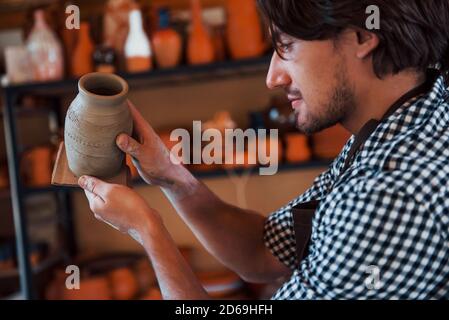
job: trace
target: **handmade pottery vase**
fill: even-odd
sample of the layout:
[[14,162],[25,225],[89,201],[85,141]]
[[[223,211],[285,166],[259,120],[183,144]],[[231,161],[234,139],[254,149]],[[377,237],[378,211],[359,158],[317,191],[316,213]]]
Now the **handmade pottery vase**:
[[215,55],[213,42],[211,37],[202,19],[202,9],[200,0],[191,0],[192,23],[190,32],[189,37],[187,43],[187,57],[188,63],[192,65],[205,64],[214,62]]
[[104,73],[91,73],[81,77],[78,84],[79,92],[69,108],[66,116],[64,137],[69,169],[77,176],[90,175],[105,179],[118,175],[124,165],[125,155],[116,145],[116,137],[122,133],[131,134],[133,127],[132,118],[127,103],[128,86],[125,80],[116,75]]
[[158,30],[154,32],[152,41],[154,48],[155,56],[157,63],[160,68],[170,68],[174,67],[178,65],[181,59],[182,49],[182,38],[174,29],[170,28],[170,20],[169,11],[165,8],[161,8],[159,11],[159,23]]
[[40,81],[53,81],[62,79],[64,75],[64,61],[62,47],[55,33],[48,25],[45,20],[45,15],[43,10],[38,10],[34,12],[35,22],[30,34],[27,39],[26,44],[33,70],[35,80]]
[[265,45],[263,39],[262,25],[257,10],[256,0],[226,0],[226,6],[228,15],[227,32],[229,50],[233,59],[243,59],[256,57],[262,55],[265,49]]
[[80,27],[77,44],[73,52],[72,56],[71,71],[73,76],[78,78],[85,74],[93,72],[94,69],[92,56],[94,51],[94,44],[90,36],[90,25],[86,22],[82,22]]

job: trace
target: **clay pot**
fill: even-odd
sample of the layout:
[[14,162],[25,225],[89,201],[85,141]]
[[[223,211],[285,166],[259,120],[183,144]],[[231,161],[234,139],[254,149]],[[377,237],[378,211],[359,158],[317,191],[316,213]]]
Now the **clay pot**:
[[21,163],[23,173],[24,173],[28,186],[40,187],[49,185],[51,181],[52,151],[51,147],[45,146],[40,146],[32,149],[24,153]]
[[153,287],[149,289],[147,293],[143,296],[141,300],[163,300],[163,298],[160,289],[156,287]]
[[230,53],[233,59],[242,59],[260,56],[265,51],[265,44],[263,40],[263,35],[261,23],[257,10],[255,0],[226,0],[226,6],[228,15],[227,32],[227,36]]
[[286,152],[286,160],[291,163],[304,162],[310,160],[311,156],[311,151],[308,145],[307,137],[305,135],[298,133],[290,133],[285,136],[287,149]]
[[116,145],[116,137],[123,132],[131,136],[133,125],[132,118],[127,105],[128,84],[123,79],[115,75],[103,73],[92,73],[84,76],[78,81],[79,93],[68,110],[66,117],[64,138],[69,168],[76,176],[91,175],[101,178],[110,178],[116,176],[124,166],[125,155]]
[[43,10],[36,10],[34,15],[35,17],[35,23],[26,43],[34,73],[35,80],[42,81],[50,81],[63,79],[64,73],[64,58],[61,44],[56,35],[46,22],[45,19]]
[[80,281],[80,290],[71,290],[64,288],[63,291],[62,298],[65,300],[108,300],[112,299],[110,285],[107,277],[101,276],[97,276],[84,279]]
[[93,59],[94,45],[90,36],[90,25],[86,22],[81,22],[80,27],[77,43],[72,55],[71,66],[72,75],[76,77],[80,77],[85,74],[92,72],[94,69],[93,63]]
[[117,300],[129,300],[134,298],[137,294],[139,290],[139,286],[135,277],[131,270],[127,268],[120,268],[114,270],[109,273],[109,279],[111,284],[112,294],[113,298]]
[[171,68],[177,66],[180,62],[182,50],[182,40],[180,35],[173,29],[169,27],[169,14],[167,9],[160,9],[159,16],[159,26],[158,30],[154,33],[152,41],[154,48],[155,56],[157,63],[160,68]]
[[350,137],[351,135],[347,130],[340,125],[336,125],[313,135],[313,152],[315,157],[322,159],[332,159],[336,157],[341,151],[344,145]]
[[211,37],[202,20],[201,9],[201,5],[200,0],[191,0],[192,20],[192,25],[188,41],[187,48],[187,57],[189,64],[195,65],[199,64],[203,64],[212,63],[215,57],[215,50],[213,42]]

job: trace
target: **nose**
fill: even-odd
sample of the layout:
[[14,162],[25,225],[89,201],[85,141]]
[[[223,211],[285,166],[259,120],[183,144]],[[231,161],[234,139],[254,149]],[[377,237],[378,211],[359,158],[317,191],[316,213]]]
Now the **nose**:
[[283,61],[276,52],[274,52],[271,61],[269,70],[267,76],[266,80],[266,84],[269,89],[273,89],[285,87],[291,84],[291,79],[288,74],[283,67]]

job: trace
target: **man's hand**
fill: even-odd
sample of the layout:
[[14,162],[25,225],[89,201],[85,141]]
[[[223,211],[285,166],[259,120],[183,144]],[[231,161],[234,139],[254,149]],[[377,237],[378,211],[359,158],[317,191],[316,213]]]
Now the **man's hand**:
[[148,232],[148,225],[152,223],[162,223],[159,215],[154,209],[150,208],[143,198],[130,188],[121,185],[109,184],[93,177],[83,176],[78,181],[79,185],[83,188],[88,199],[90,208],[97,219],[102,221],[122,232],[130,234],[134,239],[142,244],[142,240],[141,236]]
[[96,218],[108,224],[122,232],[127,233],[143,246],[152,262],[164,299],[204,299],[208,298],[207,294],[196,278],[193,272],[177,248],[175,243],[164,226],[158,213],[149,207],[145,201],[134,191],[124,186],[105,183],[99,179],[83,175],[78,182],[85,192],[91,209],[94,213]]
[[173,182],[168,178],[170,172],[174,166],[170,159],[170,154],[167,148],[153,129],[143,117],[132,103],[128,101],[129,108],[134,122],[134,138],[124,134],[119,135],[116,140],[117,146],[124,152],[128,154],[133,158],[133,162],[142,178],[147,183],[164,187],[169,187]]

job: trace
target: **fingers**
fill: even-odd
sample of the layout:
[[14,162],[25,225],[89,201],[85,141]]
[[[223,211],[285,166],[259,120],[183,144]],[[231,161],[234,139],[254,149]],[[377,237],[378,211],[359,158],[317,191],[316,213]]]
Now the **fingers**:
[[130,155],[134,158],[138,159],[142,151],[143,146],[141,144],[131,137],[125,134],[121,134],[117,137],[116,142],[117,146],[124,152]]
[[83,176],[79,178],[78,183],[80,187],[87,191],[88,191],[96,196],[98,196],[101,201],[105,202],[105,198],[106,198],[110,188],[110,185],[94,177],[87,176]]

